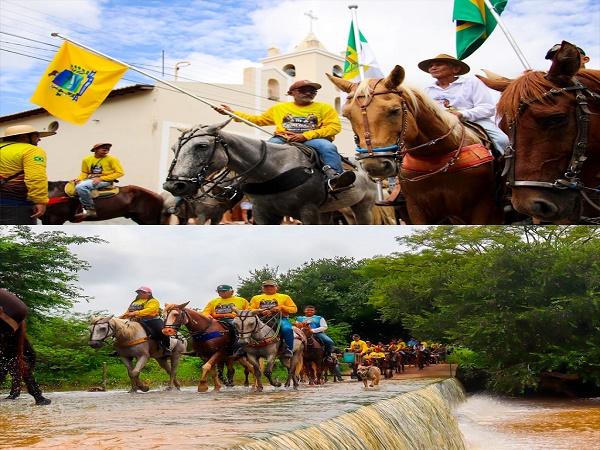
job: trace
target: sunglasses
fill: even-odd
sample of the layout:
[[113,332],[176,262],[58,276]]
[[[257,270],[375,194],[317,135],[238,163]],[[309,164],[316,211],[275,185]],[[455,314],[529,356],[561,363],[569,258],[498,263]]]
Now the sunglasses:
[[294,90],[300,93],[305,93],[316,94],[317,92],[317,90],[316,89],[308,88],[299,88],[301,89],[296,89]]

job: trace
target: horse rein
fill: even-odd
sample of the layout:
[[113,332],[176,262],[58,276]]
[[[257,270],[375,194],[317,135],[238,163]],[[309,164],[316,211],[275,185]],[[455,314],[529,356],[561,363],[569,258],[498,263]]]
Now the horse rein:
[[[514,180],[515,162],[515,152],[514,147],[516,140],[516,120],[511,122],[509,126],[509,145],[505,151],[505,159],[507,163],[503,175],[508,174],[507,185],[511,187],[528,187],[558,189],[560,190],[569,189],[577,190],[590,205],[600,211],[600,204],[594,204],[587,194],[592,193],[600,193],[600,187],[592,188],[584,186],[578,176],[582,169],[587,158],[585,155],[588,145],[590,115],[597,115],[589,111],[587,97],[590,96],[593,100],[600,101],[600,95],[590,91],[581,83],[577,79],[573,78],[574,85],[562,88],[552,88],[544,93],[543,97],[551,96],[573,91],[575,95],[576,107],[575,114],[577,122],[577,135],[573,144],[571,159],[564,174],[564,178],[558,178],[553,182]],[[520,117],[530,104],[540,101],[535,99],[527,102],[522,102],[519,109]]]

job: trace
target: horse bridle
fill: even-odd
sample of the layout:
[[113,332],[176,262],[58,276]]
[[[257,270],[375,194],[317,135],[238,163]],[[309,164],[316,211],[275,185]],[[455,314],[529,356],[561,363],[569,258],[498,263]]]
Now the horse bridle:
[[[511,187],[527,187],[557,189],[561,190],[570,189],[577,190],[588,203],[600,211],[600,205],[596,205],[588,196],[588,192],[595,193],[600,193],[600,187],[592,188],[584,186],[578,176],[582,169],[587,158],[586,153],[588,145],[588,139],[590,116],[596,114],[589,112],[587,96],[590,96],[593,100],[600,101],[600,95],[588,90],[587,87],[574,78],[571,86],[560,88],[553,88],[545,92],[541,98],[552,96],[574,91],[576,104],[577,135],[573,144],[571,159],[562,178],[558,178],[552,182],[520,180],[515,180],[515,153],[514,146],[516,142],[516,120],[509,122],[509,145],[505,151],[505,158],[506,164],[503,175],[507,175],[507,185]],[[518,116],[522,115],[528,106],[541,100],[536,99],[522,102],[518,111]]]
[[[214,183],[212,187],[203,193],[199,198],[203,196],[214,198],[218,200],[222,198],[223,194],[215,194],[211,192],[224,183],[236,180],[240,183],[253,171],[265,162],[267,154],[265,141],[262,141],[260,158],[257,162],[244,172],[233,177],[227,178],[230,172],[229,169],[223,171],[215,178],[207,179],[206,175],[213,163],[213,159],[219,146],[223,148],[227,158],[226,167],[230,160],[229,149],[228,145],[224,138],[217,132],[210,133],[198,128],[183,133],[179,138],[176,151],[167,175],[166,181],[183,181],[187,183],[193,183],[197,185],[197,190],[201,189],[207,182]],[[203,136],[210,136],[214,138],[213,144],[210,150],[209,156],[199,170],[195,177],[185,177],[172,175],[175,166],[178,160],[179,154],[183,146],[192,139]],[[238,193],[236,189],[231,196],[226,199],[230,200]],[[222,188],[226,193],[232,189],[228,186]]]
[[[116,329],[112,326],[110,321],[108,321],[104,322],[108,324],[108,330],[106,335],[101,339],[97,339],[97,341],[103,342],[104,341],[112,334],[114,336]],[[99,322],[92,324],[92,329],[91,336],[93,336],[96,326],[100,325],[100,323]]]
[[[355,158],[358,160],[378,155],[376,156],[393,156],[401,164],[403,156],[415,150],[433,145],[451,135],[456,125],[452,126],[446,133],[441,136],[419,145],[407,149],[404,139],[408,126],[407,116],[408,112],[407,102],[404,96],[404,92],[396,89],[391,89],[378,92],[375,92],[376,87],[384,79],[378,79],[372,87],[369,87],[370,92],[370,96],[351,94],[346,98],[353,99],[357,103],[361,110],[361,114],[363,125],[365,142],[368,148],[364,149],[358,146],[358,137],[354,136],[357,146],[355,150],[359,155]],[[366,110],[376,95],[395,94],[399,96],[401,100],[402,116],[402,123],[401,132],[396,143],[392,146],[377,148],[372,148],[370,128]],[[463,145],[465,137],[463,122],[457,122],[463,128],[462,141],[457,150],[454,159],[443,167],[432,173],[427,174],[423,176],[411,179],[404,179],[407,181],[418,181],[424,177],[428,177],[434,174],[448,170],[457,158]],[[363,104],[359,98],[368,98]]]

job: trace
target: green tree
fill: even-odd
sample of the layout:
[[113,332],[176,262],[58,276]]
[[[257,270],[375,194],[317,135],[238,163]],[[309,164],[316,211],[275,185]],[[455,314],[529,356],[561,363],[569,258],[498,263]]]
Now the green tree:
[[438,227],[424,229],[410,236],[397,239],[411,251],[386,260],[378,259],[370,261],[362,272],[367,276],[378,277],[370,300],[386,319],[401,322],[415,334],[432,339],[449,341],[471,349],[491,374],[490,387],[503,392],[521,392],[537,388],[540,374],[547,371],[557,371],[576,375],[584,381],[600,385],[599,343],[600,317],[600,229],[593,227],[532,226],[528,227]]
[[38,321],[54,313],[68,310],[77,301],[86,300],[90,297],[82,295],[82,289],[75,284],[79,271],[89,269],[89,264],[85,261],[81,260],[70,250],[69,246],[91,243],[103,243],[107,242],[97,237],[69,236],[60,231],[47,231],[35,234],[29,226],[16,226],[12,227],[0,227],[0,287],[6,289],[21,298],[30,309],[30,323]]

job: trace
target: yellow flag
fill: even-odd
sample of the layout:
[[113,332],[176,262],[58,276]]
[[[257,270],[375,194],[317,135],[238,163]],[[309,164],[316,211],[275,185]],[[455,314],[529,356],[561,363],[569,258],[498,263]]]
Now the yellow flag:
[[85,123],[93,113],[103,102],[116,84],[128,69],[128,66],[112,61],[87,51],[66,41],[61,47],[48,67],[30,101],[42,107],[56,117],[75,124],[81,125]]

